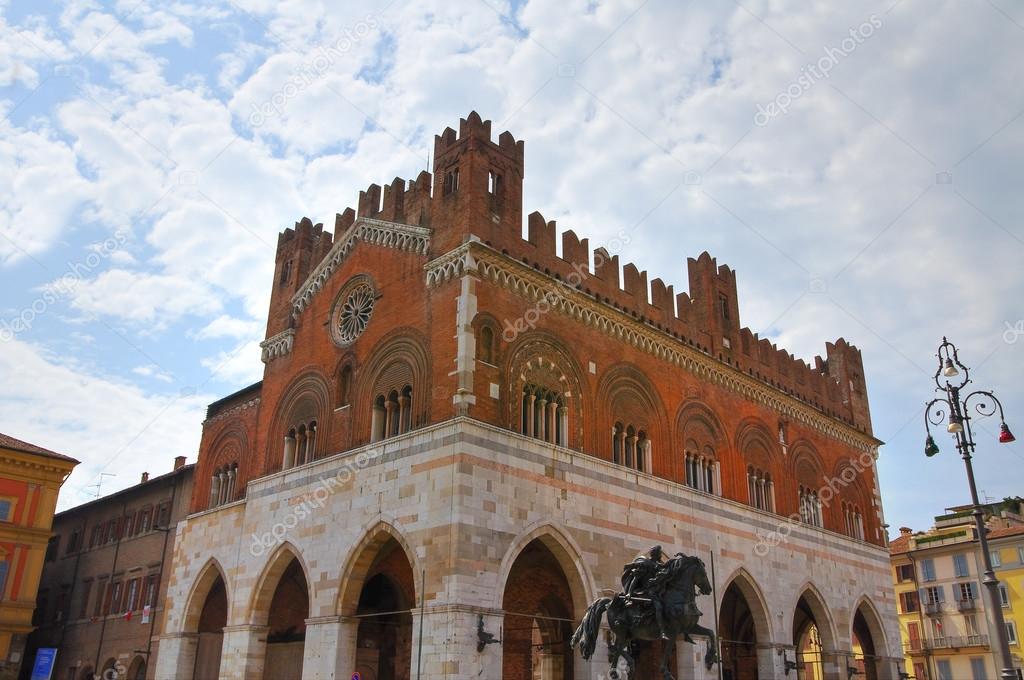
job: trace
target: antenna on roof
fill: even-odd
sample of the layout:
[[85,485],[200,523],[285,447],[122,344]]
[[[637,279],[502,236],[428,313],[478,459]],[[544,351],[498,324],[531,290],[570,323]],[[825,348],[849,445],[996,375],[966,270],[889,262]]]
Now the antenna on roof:
[[98,498],[101,496],[101,488],[104,476],[117,476],[116,473],[112,473],[101,472],[99,475],[99,482],[93,485],[89,485],[87,488],[95,487],[96,489],[95,497]]

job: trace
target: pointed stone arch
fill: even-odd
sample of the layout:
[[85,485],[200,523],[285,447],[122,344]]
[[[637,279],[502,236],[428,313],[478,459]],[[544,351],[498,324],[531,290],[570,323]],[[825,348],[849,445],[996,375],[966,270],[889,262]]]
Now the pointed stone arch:
[[851,639],[853,630],[853,621],[857,613],[861,613],[864,617],[876,647],[876,654],[883,656],[888,655],[889,645],[882,621],[882,617],[873,601],[864,593],[856,600],[856,604],[851,610],[853,614],[850,625]]
[[211,557],[201,568],[188,596],[181,631],[189,633],[198,632],[200,619],[208,596],[216,584],[218,579],[222,582],[227,593],[227,620],[231,622],[231,600],[229,583],[222,565],[217,559]]
[[724,594],[729,587],[735,584],[746,600],[751,612],[758,638],[768,641],[774,639],[775,632],[772,627],[769,607],[761,589],[752,575],[743,567],[739,567],[724,581],[720,592]]
[[[839,639],[834,618],[825,600],[820,591],[812,582],[808,581],[796,591],[798,594],[790,609],[795,617],[801,606],[801,601],[805,602],[809,611],[812,615],[821,637],[822,648],[827,651],[834,651],[839,649]],[[791,629],[792,634],[796,638],[798,631]]]
[[[359,542],[352,548],[340,574],[340,585],[335,605],[335,613],[342,616],[354,616],[359,604],[360,594],[375,560],[384,546],[390,541],[394,541],[402,550],[414,576],[421,573],[422,569],[415,553],[400,529],[395,523],[385,520],[377,520],[365,528]],[[414,600],[417,594],[413,592]],[[414,582],[414,588],[418,585]]]
[[866,680],[878,680],[883,675],[889,649],[880,614],[874,604],[867,595],[862,595],[851,610],[849,632],[850,648],[853,655],[852,666],[858,668]]
[[572,595],[574,608],[582,613],[596,597],[596,586],[591,573],[582,557],[582,551],[578,545],[566,531],[549,520],[541,520],[526,528],[510,545],[506,551],[498,571],[498,587],[495,593],[494,608],[501,609],[504,587],[515,562],[524,549],[535,540],[539,540],[553,554],[567,577]]
[[268,619],[271,602],[281,578],[293,561],[297,561],[306,581],[308,601],[311,603],[315,602],[309,570],[303,559],[300,551],[290,542],[286,541],[279,546],[271,556],[257,580],[249,610],[249,624],[266,627]]
[[511,680],[562,680],[589,677],[585,662],[574,657],[565,644],[586,608],[593,588],[579,549],[565,532],[548,521],[527,529],[511,543],[499,568],[495,605],[502,613],[501,625],[505,633],[502,648],[502,677]]

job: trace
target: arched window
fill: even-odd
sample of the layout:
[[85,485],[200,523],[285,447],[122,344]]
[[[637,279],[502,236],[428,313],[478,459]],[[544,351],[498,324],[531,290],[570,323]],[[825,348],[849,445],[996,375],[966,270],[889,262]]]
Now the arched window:
[[645,430],[631,424],[615,423],[612,434],[613,438],[612,444],[613,458],[614,463],[642,472],[650,473],[652,469],[652,449],[651,442]]
[[310,420],[305,422],[301,422],[291,427],[285,437],[283,464],[284,469],[303,465],[316,459],[317,438],[318,426],[316,420]]
[[413,389],[411,385],[405,385],[401,390],[393,389],[386,395],[378,394],[373,403],[371,422],[371,441],[375,442],[411,431],[414,422],[412,417],[413,401]]
[[523,388],[521,412],[521,432],[526,435],[561,446],[567,446],[568,412],[564,397],[561,393],[533,383],[526,383]]
[[758,509],[770,512],[775,512],[775,495],[774,484],[770,474],[759,468],[748,466],[747,471],[748,503]]
[[337,405],[339,408],[350,404],[352,384],[352,368],[350,364],[347,364],[340,369],[338,374]]
[[479,329],[477,344],[477,351],[480,361],[494,365],[494,329],[489,325],[484,325]]
[[816,491],[801,484],[799,487],[799,504],[801,519],[804,523],[819,527],[823,527],[822,514],[822,504]]
[[851,537],[861,541],[865,540],[865,536],[863,516],[858,505],[842,502],[842,510],[844,518],[845,533]]

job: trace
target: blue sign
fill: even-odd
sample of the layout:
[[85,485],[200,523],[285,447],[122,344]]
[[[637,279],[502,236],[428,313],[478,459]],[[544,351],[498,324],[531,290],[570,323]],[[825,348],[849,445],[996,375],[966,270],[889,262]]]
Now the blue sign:
[[51,680],[55,665],[57,650],[54,648],[41,648],[37,650],[30,680]]
[[351,680],[362,680],[362,677],[360,672],[357,671],[352,674],[352,676]]

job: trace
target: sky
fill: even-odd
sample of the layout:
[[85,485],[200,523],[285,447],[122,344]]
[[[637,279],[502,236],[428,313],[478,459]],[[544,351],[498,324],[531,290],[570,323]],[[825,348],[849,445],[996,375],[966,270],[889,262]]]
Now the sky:
[[[924,458],[924,403],[934,395],[935,350],[945,335],[957,343],[976,387],[995,391],[1023,435],[1024,256],[1024,89],[1024,6],[1006,1],[887,0],[879,3],[744,2],[416,0],[344,3],[308,0],[0,2],[0,431],[82,460],[61,491],[61,509],[138,482],[141,472],[164,473],[179,454],[195,461],[206,404],[260,379],[259,341],[263,339],[277,233],[305,216],[329,226],[369,183],[414,177],[428,165],[434,135],[474,110],[526,142],[525,213],[535,211],[599,245],[628,232],[621,259],[686,290],[686,259],[706,251],[737,270],[741,322],[809,363],[840,336],[862,348],[879,456],[881,487],[888,524],[926,529],[936,513],[969,500],[963,466],[942,428],[938,457]],[[977,418],[976,475],[984,498],[1024,494],[1024,445],[997,443],[998,420]]]

